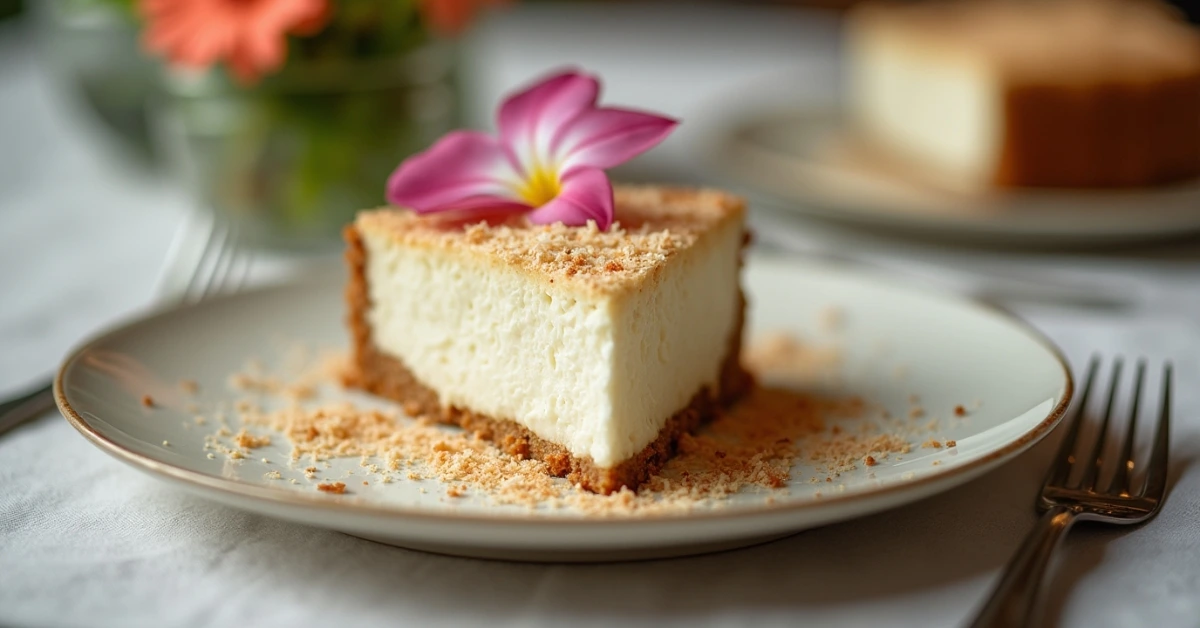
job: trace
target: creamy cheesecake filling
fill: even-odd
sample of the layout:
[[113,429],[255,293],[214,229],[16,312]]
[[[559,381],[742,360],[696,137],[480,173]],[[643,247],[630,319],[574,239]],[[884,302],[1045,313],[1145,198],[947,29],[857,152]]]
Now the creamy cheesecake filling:
[[961,2],[935,0],[918,3],[867,2],[856,7],[847,17],[847,90],[856,133],[881,155],[898,173],[960,191],[977,192],[992,187],[1123,187],[1160,184],[1196,176],[1200,171],[1200,34],[1161,5],[1123,0],[1050,0],[1035,2],[988,0]]
[[979,60],[965,54],[950,54],[945,50],[908,41],[897,35],[874,37],[864,33],[850,39],[850,99],[855,125],[871,138],[896,154],[919,161],[921,165],[945,174],[948,179],[969,187],[990,184],[997,169],[1002,140],[1004,107],[1002,89],[995,71]]
[[741,225],[731,222],[708,233],[634,287],[616,292],[584,290],[474,255],[448,249],[396,245],[386,234],[364,232],[365,271],[371,307],[366,314],[376,348],[401,360],[420,382],[439,394],[442,405],[452,405],[521,424],[540,437],[563,446],[574,456],[591,458],[598,466],[612,467],[639,452],[655,439],[666,421],[706,385],[715,392],[737,314],[737,258],[742,242]]

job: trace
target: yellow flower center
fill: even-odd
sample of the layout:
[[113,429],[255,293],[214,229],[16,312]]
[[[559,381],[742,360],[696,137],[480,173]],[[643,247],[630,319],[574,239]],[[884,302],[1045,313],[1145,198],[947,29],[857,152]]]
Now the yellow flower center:
[[532,207],[540,207],[557,197],[561,191],[561,184],[556,171],[537,164],[532,170],[528,178],[517,189],[518,196]]

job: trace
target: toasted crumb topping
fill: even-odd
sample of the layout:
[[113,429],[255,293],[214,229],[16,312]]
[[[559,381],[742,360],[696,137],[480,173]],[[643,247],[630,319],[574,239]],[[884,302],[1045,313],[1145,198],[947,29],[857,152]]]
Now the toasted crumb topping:
[[449,222],[434,215],[424,216],[398,209],[380,209],[360,214],[355,225],[365,233],[383,233],[402,245],[467,251],[554,280],[570,282],[599,289],[610,289],[635,284],[672,256],[697,243],[702,236],[727,220],[740,219],[745,209],[744,200],[720,191],[638,186],[616,188],[616,222],[609,230],[601,232],[593,222],[586,226],[534,225],[521,216],[500,224]]

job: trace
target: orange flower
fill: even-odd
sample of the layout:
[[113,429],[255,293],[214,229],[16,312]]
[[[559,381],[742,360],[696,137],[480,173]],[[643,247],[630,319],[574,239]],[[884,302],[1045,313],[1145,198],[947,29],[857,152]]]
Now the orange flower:
[[187,67],[204,68],[224,60],[240,82],[252,83],[265,73],[279,68],[284,62],[287,52],[286,35],[290,33],[313,33],[320,29],[328,18],[328,0],[139,0],[139,7],[147,22],[143,43],[150,51],[164,55],[174,64]]
[[470,22],[476,12],[484,6],[505,4],[507,0],[421,0],[420,7],[425,24],[433,31],[443,35],[456,35],[462,32]]

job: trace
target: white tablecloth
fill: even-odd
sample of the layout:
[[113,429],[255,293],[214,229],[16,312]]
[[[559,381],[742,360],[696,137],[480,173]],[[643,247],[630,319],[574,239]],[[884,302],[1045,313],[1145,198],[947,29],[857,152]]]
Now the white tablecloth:
[[[140,626],[410,625],[706,625],[936,626],[961,624],[979,603],[1034,520],[1033,500],[1054,443],[1049,441],[994,473],[950,492],[885,514],[814,530],[751,549],[678,560],[593,566],[512,564],[428,555],[247,514],[177,492],[111,459],[84,441],[55,413],[0,438],[0,625]],[[58,358],[84,335],[148,302],[172,233],[188,205],[179,192],[112,159],[103,139],[67,105],[28,50],[29,41],[11,27],[0,30],[0,392],[12,392],[53,368]],[[1056,340],[1077,364],[1093,352],[1172,358],[1178,367],[1171,495],[1158,519],[1136,529],[1082,527],[1069,538],[1050,591],[1050,616],[1067,626],[1195,626],[1200,619],[1200,472],[1193,464],[1200,453],[1200,398],[1196,395],[1200,332],[1190,294],[1200,293],[1200,277],[1184,246],[1168,254],[1054,258],[1030,255],[1018,261],[961,252],[917,252],[910,246],[895,246],[897,256],[924,257],[923,268],[947,265],[1021,270],[1054,260],[1059,275],[1158,287],[1135,309],[1113,312],[1025,304],[1017,309]],[[534,72],[519,53],[482,61],[484,75],[517,76]],[[648,75],[631,67],[623,84],[655,89]],[[623,70],[602,51],[580,62],[596,61],[614,76]],[[658,94],[668,101],[674,91],[659,86]]]

